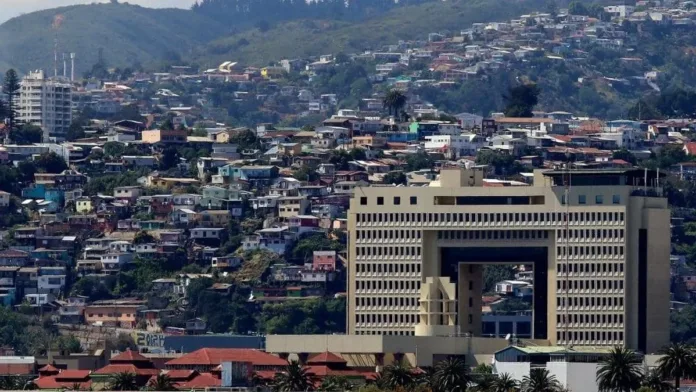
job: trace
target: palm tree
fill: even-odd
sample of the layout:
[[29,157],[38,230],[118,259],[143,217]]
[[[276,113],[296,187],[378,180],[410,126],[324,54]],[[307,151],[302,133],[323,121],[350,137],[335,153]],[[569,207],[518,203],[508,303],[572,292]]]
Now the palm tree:
[[276,374],[273,385],[273,389],[279,392],[311,391],[314,387],[314,383],[313,376],[307,372],[307,370],[301,366],[299,362],[293,360],[289,363],[284,372]]
[[464,359],[456,357],[451,357],[439,362],[435,365],[434,380],[434,389],[439,391],[458,392],[464,392],[471,382],[471,378],[468,367],[466,364]]
[[514,392],[518,390],[518,383],[510,374],[506,373],[501,373],[497,378],[494,383],[493,388],[493,392]]
[[493,374],[481,374],[483,375],[473,376],[473,383],[475,383],[475,387],[471,388],[476,392],[489,392],[493,391],[493,389],[497,380],[497,376]]
[[397,387],[408,388],[415,384],[416,378],[410,367],[409,367],[399,362],[394,364],[386,366],[383,370],[381,376],[381,388],[392,389],[396,389]]
[[640,386],[642,375],[641,366],[642,360],[633,350],[618,346],[611,350],[608,357],[601,362],[596,374],[596,380],[600,391],[607,392],[628,392],[633,391]]
[[176,390],[175,385],[172,379],[168,375],[164,374],[158,374],[155,378],[151,379],[148,385],[149,389],[156,391],[172,391]]
[[403,92],[399,90],[393,89],[387,92],[383,100],[383,106],[388,109],[389,116],[393,113],[395,117],[399,117],[400,110],[406,106],[407,99]]
[[562,388],[555,376],[551,375],[547,369],[539,368],[532,368],[529,375],[525,375],[523,378],[521,392],[559,392]]
[[648,388],[655,392],[669,392],[672,388],[670,384],[663,379],[658,369],[653,369],[646,374],[641,383],[642,387]]
[[135,374],[128,372],[123,372],[114,374],[110,377],[108,385],[110,390],[119,391],[133,391],[139,389],[136,376]]
[[323,381],[318,391],[333,392],[340,392],[351,391],[353,388],[353,386],[347,378],[343,376],[327,376]]
[[670,345],[661,351],[662,356],[657,362],[659,374],[664,378],[674,380],[675,389],[679,391],[681,379],[688,377],[696,377],[696,357],[693,348],[681,343],[675,343]]

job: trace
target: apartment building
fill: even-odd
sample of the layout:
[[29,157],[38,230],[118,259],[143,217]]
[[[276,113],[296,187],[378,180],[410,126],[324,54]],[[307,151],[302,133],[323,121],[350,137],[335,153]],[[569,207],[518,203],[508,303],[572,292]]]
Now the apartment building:
[[63,141],[72,121],[72,87],[69,83],[56,79],[49,79],[43,71],[34,71],[25,76],[21,82],[18,116],[18,120],[23,123],[29,123],[41,127],[44,133],[43,137],[44,141],[54,140]]
[[533,186],[483,188],[483,174],[476,169],[442,169],[439,179],[427,187],[366,187],[356,190],[349,213],[349,334],[444,336],[466,333],[482,336],[481,302],[483,265],[492,263],[533,264],[534,281],[532,337],[558,345],[591,346],[622,345],[645,352],[654,352],[669,341],[669,287],[670,211],[659,186],[659,174],[638,169],[602,171],[583,170],[563,171],[535,171]]

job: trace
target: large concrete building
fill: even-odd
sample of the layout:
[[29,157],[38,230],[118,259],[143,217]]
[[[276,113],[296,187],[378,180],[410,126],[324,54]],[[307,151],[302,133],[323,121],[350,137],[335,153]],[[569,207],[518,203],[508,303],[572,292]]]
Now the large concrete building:
[[493,263],[533,265],[534,279],[532,338],[549,341],[551,345],[602,346],[624,345],[645,352],[654,352],[669,341],[669,282],[670,214],[667,201],[661,194],[658,174],[637,169],[605,171],[576,170],[570,171],[535,171],[533,186],[485,187],[481,170],[442,169],[439,180],[426,187],[356,187],[349,214],[350,245],[348,326],[350,334],[379,335],[451,336],[459,334],[482,335],[481,301],[483,265]]
[[43,71],[31,72],[24,77],[21,83],[18,117],[19,121],[41,127],[44,133],[43,138],[44,142],[53,141],[63,141],[72,122],[72,87],[69,82],[56,79],[48,79]]

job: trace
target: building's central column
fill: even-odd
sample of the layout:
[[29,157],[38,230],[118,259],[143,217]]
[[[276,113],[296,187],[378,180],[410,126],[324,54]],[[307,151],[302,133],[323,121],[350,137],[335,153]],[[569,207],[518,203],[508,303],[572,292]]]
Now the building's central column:
[[461,333],[470,333],[474,336],[480,336],[482,327],[482,301],[483,279],[483,265],[479,264],[468,264],[460,263],[458,270],[458,312],[459,318],[458,323],[461,328]]

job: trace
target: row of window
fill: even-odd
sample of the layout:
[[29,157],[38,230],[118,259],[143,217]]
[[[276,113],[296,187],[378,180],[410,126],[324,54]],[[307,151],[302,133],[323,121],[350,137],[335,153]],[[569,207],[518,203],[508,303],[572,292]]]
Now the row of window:
[[362,240],[370,240],[375,239],[379,240],[384,239],[420,239],[422,234],[422,230],[357,230],[356,235],[357,239]]
[[616,306],[621,307],[624,305],[624,301],[623,297],[571,297],[557,296],[557,306],[564,307],[566,306],[566,302],[571,306],[590,306],[588,307],[601,306],[605,307],[607,306],[614,307]]
[[557,240],[574,239],[585,239],[593,241],[604,239],[624,239],[624,229],[605,229],[577,230],[573,229],[571,230],[557,230]]
[[390,280],[377,280],[373,281],[369,280],[361,280],[355,282],[358,290],[364,289],[371,290],[418,290],[420,287],[420,281]]
[[395,273],[421,273],[421,263],[400,263],[396,264],[388,263],[356,263],[356,273],[384,273],[388,274]]
[[418,307],[418,297],[357,297],[356,302],[357,306],[376,306],[393,307],[397,306],[402,307]]
[[570,256],[624,256],[624,246],[560,246],[557,249],[557,257]]
[[[401,205],[401,197],[399,196],[394,196],[392,200],[394,206],[395,205]],[[417,205],[417,197],[415,196],[411,196],[408,198],[410,206],[411,205]],[[384,205],[384,202],[385,198],[381,196],[380,196],[376,198],[377,202],[377,205]],[[360,205],[367,205],[368,203],[368,198],[366,197],[360,197]]]
[[576,290],[578,289],[582,290],[586,289],[597,290],[607,290],[605,289],[614,290],[622,290],[624,287],[624,280],[607,280],[601,279],[599,280],[594,279],[590,280],[561,280],[557,281],[557,290],[566,290],[566,282],[570,289]]
[[356,256],[401,256],[421,256],[421,247],[399,246],[401,247],[356,247]]
[[613,273],[617,272],[624,273],[624,263],[559,263],[557,266],[557,273],[559,274],[568,272],[575,273]]
[[452,231],[448,230],[438,231],[438,239],[451,240],[480,240],[515,239],[548,239],[548,231],[544,230],[474,230],[470,231],[460,230],[456,230]]
[[[568,332],[569,342],[591,341],[604,341],[623,342],[623,332],[611,331],[575,331],[573,332]],[[560,342],[566,342],[566,332],[564,331],[562,332],[557,332],[557,340]]]
[[[587,195],[579,194],[581,195],[577,195],[577,204],[584,205],[588,204],[588,200]],[[595,204],[600,205],[605,204],[605,200],[604,195],[595,195]],[[611,203],[617,205],[621,204],[621,199],[620,195],[612,195]],[[566,205],[566,199],[565,195],[562,195],[561,204]]]
[[393,323],[410,324],[414,324],[418,323],[418,314],[357,314],[356,317],[358,323]]
[[407,336],[411,336],[415,335],[415,331],[405,331],[401,330],[403,331],[356,331],[357,336],[358,335],[392,335]]
[[[570,323],[582,323],[623,324],[623,314],[569,314],[568,316]],[[557,314],[557,323],[564,323],[565,321],[566,315],[562,314]]]
[[511,222],[511,223],[528,222],[544,223],[549,222],[563,222],[567,220],[571,223],[584,222],[608,222],[619,223],[624,221],[624,212],[551,212],[547,213],[360,213],[356,214],[356,223],[379,223],[379,224],[396,222],[409,223],[463,223],[467,222],[474,223]]

